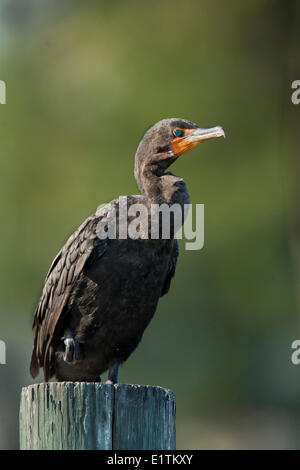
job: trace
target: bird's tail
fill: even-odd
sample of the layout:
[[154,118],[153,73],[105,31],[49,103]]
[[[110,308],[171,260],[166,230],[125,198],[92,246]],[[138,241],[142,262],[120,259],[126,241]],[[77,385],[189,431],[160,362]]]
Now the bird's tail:
[[38,376],[40,367],[39,361],[37,357],[36,350],[36,344],[34,344],[32,352],[30,367],[30,373],[33,378],[35,378]]

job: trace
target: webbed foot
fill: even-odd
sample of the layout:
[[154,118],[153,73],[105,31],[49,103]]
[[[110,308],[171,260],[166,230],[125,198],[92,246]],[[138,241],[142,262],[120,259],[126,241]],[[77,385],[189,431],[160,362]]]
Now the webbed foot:
[[64,355],[63,357],[65,362],[70,363],[77,361],[81,359],[81,353],[80,346],[77,340],[75,339],[73,334],[70,328],[66,328],[63,339],[65,346],[65,350]]

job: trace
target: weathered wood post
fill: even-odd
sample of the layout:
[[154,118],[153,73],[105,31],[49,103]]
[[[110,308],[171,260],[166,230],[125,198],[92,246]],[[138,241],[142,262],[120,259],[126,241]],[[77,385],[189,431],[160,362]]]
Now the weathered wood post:
[[122,384],[113,386],[108,384],[79,382],[51,382],[31,385],[22,389],[20,408],[20,449],[25,450],[74,449],[141,450],[145,449],[156,450],[170,450],[175,449],[175,394],[170,390],[155,386],[133,385]]

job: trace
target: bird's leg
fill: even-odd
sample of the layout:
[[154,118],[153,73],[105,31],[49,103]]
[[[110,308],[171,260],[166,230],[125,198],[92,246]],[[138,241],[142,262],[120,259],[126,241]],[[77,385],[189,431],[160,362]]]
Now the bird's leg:
[[109,367],[108,372],[108,380],[105,382],[108,384],[117,384],[118,382],[118,375],[120,363],[116,362],[111,366]]
[[65,346],[64,361],[68,363],[72,363],[73,362],[81,359],[81,353],[79,344],[77,340],[75,339],[71,329],[70,328],[66,328],[65,330],[63,339]]

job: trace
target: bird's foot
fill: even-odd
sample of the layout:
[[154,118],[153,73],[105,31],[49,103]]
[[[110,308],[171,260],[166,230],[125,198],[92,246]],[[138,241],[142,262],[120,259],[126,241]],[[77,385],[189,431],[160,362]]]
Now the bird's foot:
[[81,352],[79,344],[77,340],[75,339],[73,334],[70,328],[67,328],[64,333],[64,337],[62,338],[64,342],[65,346],[65,350],[64,355],[63,357],[65,362],[70,363],[77,361],[81,359]]
[[108,368],[108,380],[104,383],[108,384],[112,384],[113,385],[118,383],[118,376],[119,368],[120,364],[117,362]]

